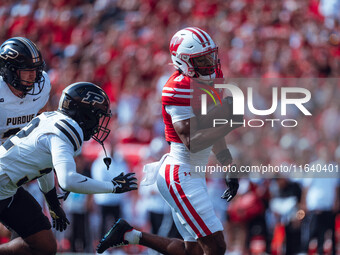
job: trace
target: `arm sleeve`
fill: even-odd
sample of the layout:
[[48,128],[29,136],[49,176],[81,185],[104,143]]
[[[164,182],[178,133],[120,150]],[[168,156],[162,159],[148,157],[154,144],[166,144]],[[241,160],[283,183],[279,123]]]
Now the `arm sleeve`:
[[98,181],[80,174],[76,172],[76,165],[73,156],[73,149],[71,145],[59,137],[54,135],[50,140],[50,145],[53,165],[57,176],[60,187],[65,190],[72,192],[86,194],[109,193],[113,193],[113,183],[110,181]]
[[180,106],[170,105],[166,105],[165,108],[166,112],[171,116],[172,122],[173,123],[184,120],[189,119],[196,116],[194,114],[191,106]]
[[38,183],[40,188],[43,193],[47,193],[52,190],[55,186],[54,177],[54,173],[52,170],[50,173],[46,174],[43,176],[37,179]]

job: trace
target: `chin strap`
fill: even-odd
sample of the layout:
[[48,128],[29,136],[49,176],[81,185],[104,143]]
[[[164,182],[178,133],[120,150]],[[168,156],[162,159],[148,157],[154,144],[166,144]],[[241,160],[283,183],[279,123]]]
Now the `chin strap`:
[[103,143],[104,142],[100,142],[100,143],[102,146],[105,154],[105,158],[103,160],[106,166],[107,166],[107,170],[109,170],[109,165],[110,167],[111,161],[112,161],[110,157],[107,157],[107,155],[105,147]]

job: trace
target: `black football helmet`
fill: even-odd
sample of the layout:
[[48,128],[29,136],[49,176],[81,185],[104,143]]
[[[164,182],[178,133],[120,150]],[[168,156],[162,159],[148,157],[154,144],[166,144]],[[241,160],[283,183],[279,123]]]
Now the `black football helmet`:
[[[30,40],[26,38],[22,37],[14,37],[7,40],[1,45],[0,50],[0,74],[5,82],[16,89],[23,92],[25,97],[26,94],[34,95],[38,95],[42,90],[44,85],[45,79],[42,73],[45,66],[45,63],[39,50],[35,44]],[[21,70],[36,70],[36,77],[34,82],[22,80],[18,74]],[[29,85],[23,85],[22,82],[27,82],[25,83]]]
[[110,101],[105,91],[96,85],[89,82],[77,82],[79,83],[74,83],[68,86],[63,90],[59,103],[58,111],[59,111],[70,117],[76,121],[82,129],[84,134],[84,141],[88,141],[91,137],[99,143],[102,144],[109,134],[111,130],[107,128],[111,116],[110,105]]

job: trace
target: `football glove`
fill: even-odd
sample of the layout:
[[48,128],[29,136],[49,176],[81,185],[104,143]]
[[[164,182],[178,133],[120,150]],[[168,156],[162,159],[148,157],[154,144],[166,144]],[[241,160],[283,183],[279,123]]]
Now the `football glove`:
[[236,196],[239,186],[239,182],[237,178],[229,178],[227,174],[226,180],[226,184],[228,188],[226,189],[221,197],[222,199],[226,199],[227,202],[229,202]]
[[122,173],[114,178],[113,178],[112,182],[114,186],[113,191],[113,193],[122,193],[137,189],[137,180],[135,176],[135,173],[129,173],[125,175],[124,175],[123,171]]
[[53,209],[49,208],[49,211],[52,218],[53,228],[54,228],[58,231],[63,232],[67,227],[70,223],[66,216],[66,215],[62,208],[60,206]]
[[52,219],[52,225],[56,230],[61,232],[65,230],[70,223],[66,216],[65,212],[63,210],[57,197],[56,188],[54,187],[53,189],[45,194],[44,192],[44,195],[48,205],[50,214]]

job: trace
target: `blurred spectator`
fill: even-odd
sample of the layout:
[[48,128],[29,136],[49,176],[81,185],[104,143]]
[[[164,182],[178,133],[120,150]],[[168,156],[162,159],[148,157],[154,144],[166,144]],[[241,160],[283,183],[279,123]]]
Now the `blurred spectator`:
[[[338,0],[321,0],[320,3],[319,9],[322,14],[327,18],[336,19],[339,21],[340,21],[340,14],[338,10],[340,9],[340,1]],[[332,20],[327,21],[332,23],[328,23],[328,25],[334,27],[334,21]],[[327,26],[327,23],[326,24]]]
[[[301,235],[300,237],[301,222],[303,215],[299,218],[298,211],[300,207],[301,194],[302,192],[300,185],[284,176],[280,176],[272,182],[271,191],[270,210],[274,215],[276,224],[276,228],[274,230],[274,234],[277,234],[276,230],[281,226],[283,226],[285,230],[285,244],[283,241],[281,244],[277,243],[275,239],[278,236],[274,236],[272,242],[272,253],[274,249],[282,248],[280,251],[286,250],[286,254],[296,254],[300,252],[300,245]],[[279,253],[276,249],[275,254]]]
[[228,218],[227,235],[228,239],[227,244],[228,251],[237,254],[246,254],[250,252],[253,254],[255,250],[259,249],[264,253],[266,249],[266,240],[267,232],[266,234],[265,211],[267,191],[265,183],[257,183],[259,180],[241,179],[240,181],[240,187],[237,195],[233,201],[230,204],[228,208]]
[[[99,233],[101,237],[107,232],[113,222],[122,216],[122,204],[125,199],[127,199],[127,194],[94,194],[94,201],[97,206],[98,205],[101,217],[100,226],[99,224],[100,231]],[[128,169],[127,165],[124,160],[119,153],[120,152],[115,151],[114,144],[113,144],[109,151],[112,161],[108,170],[106,166],[103,161],[103,156],[101,152],[97,159],[93,163],[91,169],[91,175],[93,179],[106,181],[111,180],[122,172],[128,173]]]
[[[308,178],[303,181],[304,188],[303,193],[302,208],[304,208],[306,212],[306,216],[304,224],[305,229],[303,230],[302,243],[304,251],[307,252],[312,240],[316,238],[317,244],[317,252],[320,254],[324,254],[324,243],[327,239],[332,241],[331,253],[335,255],[335,236],[334,232],[335,224],[335,214],[338,210],[337,205],[339,205],[339,179],[335,178]],[[318,159],[310,164],[316,166],[319,164],[323,166],[330,164],[336,164],[331,158],[328,148],[323,146],[318,149]]]

